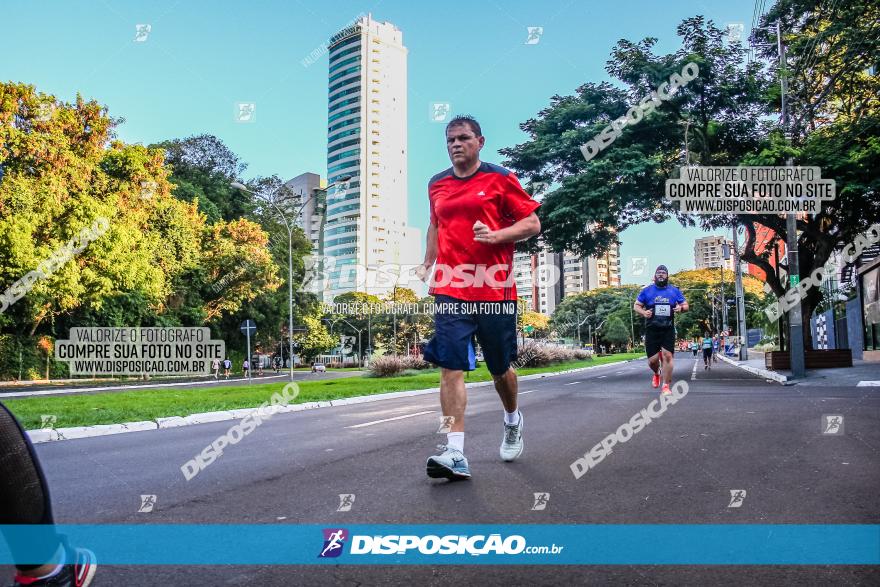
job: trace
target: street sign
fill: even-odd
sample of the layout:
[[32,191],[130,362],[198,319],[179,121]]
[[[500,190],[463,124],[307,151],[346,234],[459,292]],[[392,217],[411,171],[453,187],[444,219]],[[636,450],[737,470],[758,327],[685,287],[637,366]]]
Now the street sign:
[[793,287],[797,286],[799,284],[800,278],[799,280],[799,275],[791,275],[789,278],[790,285]]
[[529,334],[534,330],[534,326],[530,325],[527,325],[524,327],[524,331],[528,334]]

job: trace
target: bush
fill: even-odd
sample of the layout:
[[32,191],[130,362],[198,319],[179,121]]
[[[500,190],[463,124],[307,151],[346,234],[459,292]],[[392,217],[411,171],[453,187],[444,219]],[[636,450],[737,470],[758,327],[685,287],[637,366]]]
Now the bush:
[[421,370],[433,368],[433,366],[419,357],[407,356],[382,356],[372,358],[369,368],[370,375],[376,377],[386,377],[403,374],[408,370]]
[[572,349],[536,343],[527,344],[527,345],[519,350],[517,359],[514,365],[515,368],[530,367],[540,367],[568,361],[591,359],[592,355],[588,350],[580,349]]
[[778,346],[771,342],[767,342],[767,343],[755,345],[753,348],[757,351],[762,352],[767,352],[779,350]]

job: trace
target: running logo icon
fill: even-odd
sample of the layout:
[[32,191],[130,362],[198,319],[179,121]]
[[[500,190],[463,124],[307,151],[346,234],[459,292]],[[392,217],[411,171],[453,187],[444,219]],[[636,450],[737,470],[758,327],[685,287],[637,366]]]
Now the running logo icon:
[[344,544],[349,535],[347,529],[323,529],[324,538],[322,551],[320,553],[318,558],[332,558],[339,557],[342,553],[344,548]]
[[429,117],[432,122],[442,122],[446,121],[451,111],[451,105],[448,103],[430,103]]
[[138,510],[139,513],[148,513],[152,512],[156,503],[157,495],[141,495],[141,504]]
[[837,414],[826,414],[822,416],[822,435],[838,435],[843,434],[844,424],[844,419],[843,415]]
[[743,490],[730,490],[731,499],[728,508],[737,508],[741,507],[746,496],[747,491]]
[[631,272],[633,276],[638,276],[642,275],[647,267],[648,257],[631,257]]
[[549,502],[549,493],[534,493],[534,503],[531,509],[534,511],[545,510],[548,502]]
[[527,27],[527,39],[524,44],[530,45],[534,45],[539,43],[544,31],[543,27],[537,26],[539,27]]
[[255,113],[256,103],[236,103],[236,114],[235,118],[236,122],[245,123],[250,123],[255,122]]
[[355,494],[339,494],[340,502],[337,512],[346,512],[351,510],[355,498]]
[[134,42],[146,42],[151,31],[151,24],[135,24],[136,34]]
[[454,416],[440,416],[440,425],[437,431],[438,434],[444,433],[448,433],[452,431],[452,425],[454,424],[455,418]]

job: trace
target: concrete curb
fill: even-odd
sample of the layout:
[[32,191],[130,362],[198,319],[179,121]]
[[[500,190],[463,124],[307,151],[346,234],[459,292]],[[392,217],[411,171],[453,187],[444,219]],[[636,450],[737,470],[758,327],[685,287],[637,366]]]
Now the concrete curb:
[[741,364],[719,353],[719,358],[723,361],[734,366],[761,377],[781,383],[784,385],[791,385],[795,383],[794,381],[790,381],[788,377],[779,373],[765,369],[754,367],[747,365]]
[[[127,423],[64,428],[56,428],[35,429],[27,432],[32,443],[39,443],[109,435],[121,433],[172,428],[207,423],[242,419],[251,414],[256,412],[261,408],[245,408],[226,411],[220,411],[192,414],[184,417],[176,416],[158,418],[154,421],[131,422]],[[439,387],[416,390],[409,390],[353,397],[327,401],[308,402],[279,407],[275,413],[288,413],[323,408],[379,401],[430,394],[439,392]],[[520,376],[518,381],[526,381],[586,371],[611,366],[618,366],[639,359],[632,359],[605,364],[560,371]],[[465,384],[467,389],[494,385],[492,380]]]

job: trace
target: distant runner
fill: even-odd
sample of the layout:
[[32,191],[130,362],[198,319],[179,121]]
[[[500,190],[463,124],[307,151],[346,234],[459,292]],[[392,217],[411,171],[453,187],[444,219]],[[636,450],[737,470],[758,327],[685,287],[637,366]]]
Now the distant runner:
[[704,370],[711,369],[711,363],[713,355],[713,339],[710,337],[708,332],[705,332],[702,341],[702,348],[704,364]]
[[661,265],[656,268],[653,284],[647,286],[640,291],[632,309],[645,318],[646,332],[646,351],[649,367],[653,371],[652,386],[657,389],[661,382],[661,370],[663,378],[662,394],[671,394],[670,386],[672,378],[675,338],[674,313],[687,311],[689,307],[681,291],[668,283],[668,271],[665,265]]

